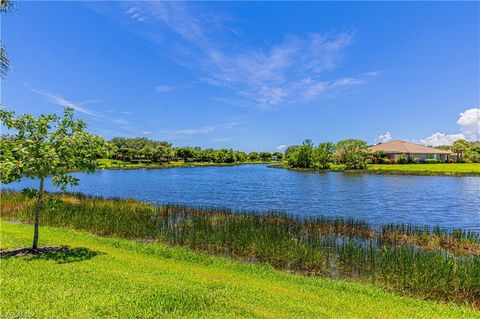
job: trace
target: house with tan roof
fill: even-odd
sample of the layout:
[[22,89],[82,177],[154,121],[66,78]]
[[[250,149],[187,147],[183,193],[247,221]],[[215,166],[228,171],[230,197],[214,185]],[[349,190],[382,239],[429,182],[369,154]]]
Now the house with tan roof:
[[376,151],[383,151],[386,156],[391,160],[395,162],[399,160],[402,155],[406,155],[410,160],[418,159],[421,163],[427,159],[435,159],[441,162],[445,162],[454,157],[454,153],[450,151],[443,150],[435,148],[425,146],[401,140],[395,140],[383,143],[370,147],[370,150],[372,153]]

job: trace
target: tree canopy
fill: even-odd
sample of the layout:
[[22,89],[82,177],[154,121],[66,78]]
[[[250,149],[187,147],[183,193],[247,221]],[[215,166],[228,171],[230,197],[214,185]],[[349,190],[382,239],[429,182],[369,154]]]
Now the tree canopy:
[[77,185],[79,180],[68,173],[73,170],[87,172],[93,172],[96,167],[96,161],[106,150],[104,140],[99,136],[85,132],[86,123],[81,120],[74,119],[73,109],[65,108],[62,118],[55,114],[48,114],[35,117],[29,114],[25,114],[18,116],[13,112],[0,109],[0,119],[3,125],[14,132],[8,139],[3,139],[0,145],[1,156],[0,166],[2,183],[8,183],[25,178],[38,178],[40,182],[38,193],[38,200],[35,227],[33,249],[37,249],[38,239],[38,228],[43,195],[44,181],[47,177],[51,177],[54,185],[64,190],[69,185]]

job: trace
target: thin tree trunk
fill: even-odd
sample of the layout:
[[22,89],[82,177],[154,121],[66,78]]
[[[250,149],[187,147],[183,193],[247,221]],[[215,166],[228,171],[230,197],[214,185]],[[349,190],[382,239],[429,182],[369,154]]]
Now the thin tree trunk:
[[32,249],[37,251],[38,247],[39,227],[40,218],[40,214],[42,209],[43,203],[43,192],[44,184],[44,180],[43,176],[40,180],[39,190],[36,211],[34,228],[34,232],[33,245]]

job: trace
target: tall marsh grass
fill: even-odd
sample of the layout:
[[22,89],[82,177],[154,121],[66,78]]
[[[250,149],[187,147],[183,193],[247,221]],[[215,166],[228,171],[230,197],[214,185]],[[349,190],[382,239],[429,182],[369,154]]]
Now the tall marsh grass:
[[[230,256],[251,262],[267,263],[277,268],[312,275],[373,283],[396,293],[430,299],[467,304],[475,308],[480,309],[480,248],[480,236],[475,233],[458,230],[391,224],[376,228],[363,221],[340,218],[322,218],[305,219],[274,212],[262,214],[243,212],[233,212],[227,209],[216,209],[198,208],[175,205],[154,206],[134,200],[106,199],[78,194],[48,194],[41,220],[42,225],[69,227],[107,236],[116,236],[138,240],[157,241],[218,255]],[[33,221],[33,200],[25,193],[2,191],[0,195],[1,215],[3,219],[14,219],[29,223]]]

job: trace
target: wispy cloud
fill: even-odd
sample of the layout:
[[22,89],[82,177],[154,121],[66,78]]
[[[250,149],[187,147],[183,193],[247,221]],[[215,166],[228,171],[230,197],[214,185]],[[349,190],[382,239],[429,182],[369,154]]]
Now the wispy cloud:
[[127,111],[120,110],[120,111],[112,109],[110,109],[103,112],[108,113],[116,113],[124,115],[133,115],[137,114],[135,112]]
[[176,85],[168,85],[162,84],[164,85],[159,85],[155,86],[155,90],[158,92],[163,93],[175,91],[183,88],[187,86],[183,85],[184,86]]
[[287,145],[281,144],[283,145],[279,145],[274,148],[278,151],[282,151],[286,149],[287,147]]
[[159,131],[160,134],[172,138],[189,136],[193,135],[210,133],[214,131],[215,131],[216,127],[214,126],[202,126],[204,127],[194,128],[188,128],[176,130],[163,130]]
[[31,91],[40,95],[46,98],[50,102],[54,104],[58,105],[62,107],[68,107],[73,109],[77,111],[91,116],[96,118],[100,118],[103,116],[99,113],[83,106],[86,105],[100,102],[100,100],[89,100],[81,102],[76,102],[66,99],[62,95],[45,90],[39,89],[34,88],[27,86]]
[[[200,81],[215,86],[224,88],[236,95],[234,99],[228,98],[224,100],[234,103],[270,107],[301,102],[316,98],[329,91],[343,89],[363,83],[366,78],[378,75],[375,71],[334,79],[325,78],[325,73],[338,67],[344,56],[346,48],[354,41],[355,32],[337,32],[313,33],[303,36],[285,35],[284,40],[274,45],[261,48],[244,43],[241,32],[230,26],[231,19],[226,19],[221,13],[202,11],[199,6],[178,2],[140,2],[124,4],[125,14],[142,26],[142,35],[158,43],[168,50],[173,50],[169,55],[178,63],[195,71]],[[170,85],[160,85],[155,88],[160,92],[170,92],[178,87]],[[153,35],[161,33],[162,39]],[[169,40],[166,46],[165,36]]]
[[[41,89],[31,87],[27,85],[27,88],[43,97],[48,101],[54,104],[58,105],[62,107],[69,107],[73,109],[78,112],[91,116],[93,120],[98,122],[104,120],[108,120],[116,124],[124,126],[129,124],[129,122],[123,118],[112,118],[104,113],[93,110],[84,106],[88,105],[101,102],[101,100],[95,99],[86,100],[81,102],[76,102],[68,99],[64,97],[60,94]],[[107,113],[117,113],[125,115],[133,115],[133,112],[108,110]]]
[[212,133],[221,129],[231,129],[239,125],[241,122],[227,122],[225,123],[216,124],[212,125],[204,126],[193,128],[176,129],[170,130],[162,130],[158,131],[159,135],[165,138],[171,138],[173,139],[178,138],[182,138],[195,135],[202,134],[207,134]]
[[116,124],[123,125],[128,125],[128,121],[124,119],[120,118],[114,118],[116,119],[112,119],[111,121]]
[[221,142],[225,142],[230,141],[233,139],[226,137],[221,137],[223,138],[218,138],[212,139],[212,142],[218,143]]

